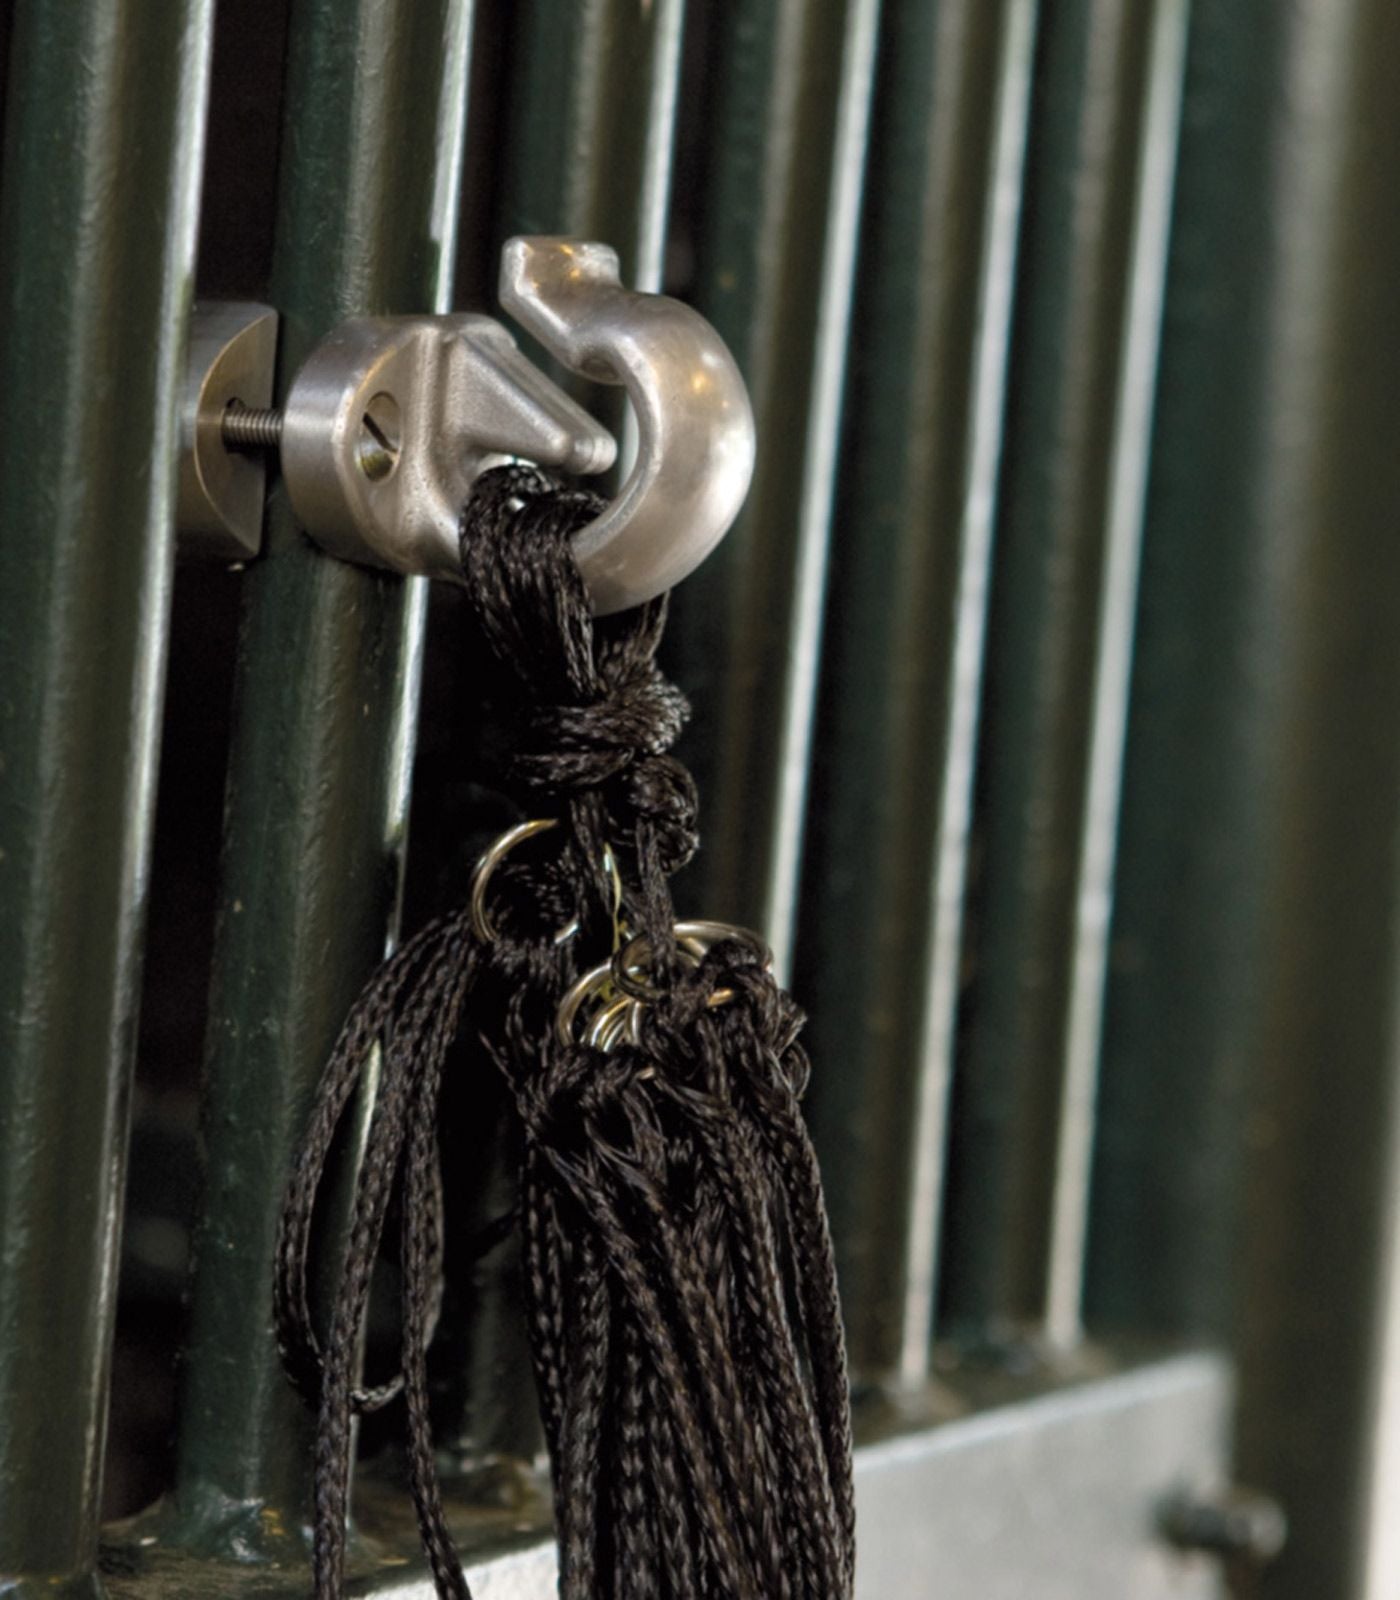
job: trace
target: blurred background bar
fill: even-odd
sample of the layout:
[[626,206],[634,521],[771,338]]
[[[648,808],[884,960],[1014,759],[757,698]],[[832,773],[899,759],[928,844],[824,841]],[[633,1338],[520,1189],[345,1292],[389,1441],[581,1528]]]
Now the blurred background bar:
[[1269,1596],[1380,1595],[1366,1574],[1396,1513],[1370,1493],[1382,1413],[1386,1251],[1394,1251],[1400,807],[1400,463],[1393,426],[1400,402],[1400,315],[1391,289],[1400,261],[1400,221],[1393,203],[1395,107],[1388,67],[1400,49],[1400,16],[1378,0],[1277,7],[1197,0],[1145,554],[1141,642],[1127,762],[1114,975],[1110,983],[1088,1308],[1093,1329],[1217,1338],[1235,1349],[1240,1373],[1239,1472],[1279,1494],[1291,1517],[1291,1540],[1263,1589]]
[[1063,1347],[1077,1336],[1097,1050],[1146,465],[1149,445],[1187,11],[1182,0],[1146,7],[1121,0],[1073,0],[1042,12],[990,616],[964,1003],[954,1086],[940,1306],[946,1329],[976,1341],[1045,1333]]
[[[351,1001],[387,946],[399,895],[426,586],[325,559],[294,523],[279,488],[269,509],[266,550],[245,578],[203,1105],[206,1186],[199,1217],[170,1539],[216,1555],[303,1555],[301,1527],[309,1519],[311,1419],[282,1373],[271,1324],[270,1275],[281,1197],[315,1084]],[[278,394],[317,339],[346,316],[449,308],[469,43],[466,0],[294,0],[287,22],[283,126],[269,297],[283,315]]]
[[917,1383],[927,1374],[947,1090],[959,978],[961,920],[997,465],[999,456],[1035,20],[1031,0],[937,5],[892,0],[885,11],[866,202],[829,577],[821,693],[815,731],[795,985],[812,1012],[811,1046],[817,1065],[808,1107],[831,1205],[854,1367],[859,1377]]
[[701,114],[691,188],[683,198],[691,263],[685,297],[712,321],[730,346],[749,386],[761,448],[745,511],[715,555],[676,593],[663,661],[691,695],[695,716],[680,749],[701,785],[704,851],[681,893],[696,913],[762,928],[782,973],[790,967],[820,635],[821,609],[869,121],[878,0],[725,0],[703,8],[703,74],[694,91]]
[[175,412],[192,278],[210,41],[209,0],[75,7],[53,0],[22,0],[6,10],[3,158],[0,167],[0,849],[0,1576],[7,1595],[94,1596],[123,1180],[173,559]]

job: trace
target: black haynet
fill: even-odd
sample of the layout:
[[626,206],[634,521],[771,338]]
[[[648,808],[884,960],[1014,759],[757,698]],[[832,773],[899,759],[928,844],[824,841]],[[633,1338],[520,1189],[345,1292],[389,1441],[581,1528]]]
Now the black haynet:
[[[803,1014],[775,982],[755,941],[726,937],[683,959],[667,880],[697,849],[695,785],[669,752],[689,708],[654,664],[666,601],[600,622],[592,617],[568,542],[603,507],[599,499],[518,465],[484,475],[461,519],[465,590],[499,672],[491,688],[507,752],[499,780],[528,815],[561,823],[503,859],[490,884],[491,941],[479,938],[466,907],[423,928],[375,973],[350,1015],[325,1072],[285,1203],[274,1291],[287,1370],[318,1411],[313,1565],[318,1600],[342,1596],[355,1415],[404,1395],[410,1480],[425,1551],[441,1597],[471,1595],[445,1522],[433,1453],[425,1364],[440,1290],[443,1236],[438,1104],[444,1065],[503,1073],[522,1129],[519,1192],[528,1331],[553,1478],[562,1600],[849,1600],[853,1585],[854,1521],[848,1393],[835,1273],[816,1162],[798,1109],[809,1066],[797,1039]],[[315,1333],[307,1289],[312,1220],[337,1125],[377,1060],[374,1103],[328,1330]],[[560,998],[579,975],[635,935],[647,949],[646,1000],[634,1033],[604,1049],[559,1039],[554,1026]],[[374,1389],[358,1387],[358,1364],[372,1275],[396,1192],[402,1298],[401,1374]]]

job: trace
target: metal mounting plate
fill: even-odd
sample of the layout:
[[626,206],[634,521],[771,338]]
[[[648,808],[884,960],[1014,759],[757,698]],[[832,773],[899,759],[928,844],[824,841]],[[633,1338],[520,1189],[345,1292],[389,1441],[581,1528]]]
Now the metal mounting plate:
[[195,306],[191,320],[180,424],[180,460],[176,524],[181,554],[234,562],[256,556],[261,547],[267,469],[261,455],[227,450],[222,437],[223,415],[235,400],[254,410],[268,407],[272,400],[279,319],[274,309],[252,302],[224,302]]

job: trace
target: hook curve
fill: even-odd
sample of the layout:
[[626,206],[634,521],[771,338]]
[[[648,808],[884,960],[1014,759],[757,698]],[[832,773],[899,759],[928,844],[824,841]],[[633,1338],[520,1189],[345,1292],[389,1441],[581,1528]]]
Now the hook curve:
[[509,239],[503,248],[499,295],[503,307],[569,370],[594,380],[624,386],[636,414],[639,440],[635,464],[615,501],[574,538],[573,550],[597,615],[641,604],[680,582],[713,550],[738,514],[752,478],[755,453],[754,419],[746,388],[731,353],[709,321],[672,297],[633,291],[621,286],[617,253],[605,244],[563,237],[529,236]]

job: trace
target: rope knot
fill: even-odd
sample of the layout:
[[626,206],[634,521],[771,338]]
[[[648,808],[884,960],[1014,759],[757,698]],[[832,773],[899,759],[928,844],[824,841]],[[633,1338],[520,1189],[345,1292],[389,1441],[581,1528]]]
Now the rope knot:
[[600,697],[590,703],[540,705],[527,709],[516,749],[510,760],[511,774],[528,788],[575,792],[600,787],[631,765],[663,754],[672,747],[690,713],[688,703],[677,687],[665,679],[652,662],[642,662],[630,675],[606,687]]

